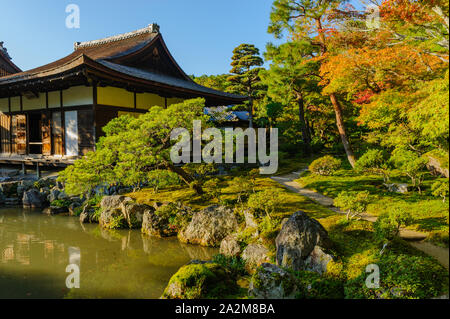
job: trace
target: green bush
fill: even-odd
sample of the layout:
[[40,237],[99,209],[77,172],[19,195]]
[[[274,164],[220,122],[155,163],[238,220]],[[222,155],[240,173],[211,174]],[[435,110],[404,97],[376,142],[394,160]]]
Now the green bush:
[[423,182],[425,175],[426,164],[429,163],[427,159],[411,151],[404,149],[398,149],[393,152],[390,161],[407,176],[411,179],[412,186],[418,189],[419,193],[421,193],[421,186]]
[[437,181],[433,184],[431,189],[432,191],[432,195],[436,197],[442,197],[445,204],[446,198],[449,194],[449,181],[446,179],[447,180]]
[[370,195],[368,191],[358,192],[349,192],[343,191],[336,197],[334,201],[334,205],[347,213],[347,221],[355,217],[359,217],[360,218],[363,213],[365,213],[370,202]]
[[380,271],[380,288],[367,288],[365,282],[368,275],[364,270],[359,277],[345,282],[345,298],[350,299],[404,299],[417,298],[422,299],[436,297],[448,290],[448,272],[430,257],[410,255],[387,251],[376,263],[379,267]]
[[331,156],[327,155],[327,156],[322,157],[314,161],[310,164],[309,169],[312,173],[319,175],[325,176],[329,176],[331,175],[341,167],[342,163],[342,161]]
[[249,198],[247,203],[248,207],[253,209],[256,213],[263,213],[271,219],[271,214],[275,212],[280,205],[280,195],[281,193],[279,189],[265,189],[265,190],[252,194]]
[[356,172],[365,172],[383,176],[384,181],[386,184],[389,180],[389,173],[388,164],[385,158],[383,151],[375,149],[367,151],[364,155],[360,157],[356,163],[355,168]]
[[248,274],[248,273],[245,268],[245,262],[242,258],[238,257],[234,257],[226,256],[222,254],[218,254],[212,257],[214,258],[212,259],[213,263],[219,264],[231,272],[232,275],[236,277],[239,276],[243,276]]
[[248,197],[253,190],[254,185],[252,184],[251,180],[247,177],[241,176],[243,177],[236,177],[231,181],[229,186],[229,190],[234,193],[237,193],[237,202],[240,203],[244,202]]
[[70,206],[72,202],[70,200],[64,199],[58,199],[60,200],[55,200],[51,202],[50,206],[62,208],[66,208]]
[[386,213],[384,213],[379,216],[377,220],[374,224],[375,234],[376,238],[380,240],[391,240],[398,236],[401,228],[410,225],[413,221],[411,214],[401,209],[394,209]]

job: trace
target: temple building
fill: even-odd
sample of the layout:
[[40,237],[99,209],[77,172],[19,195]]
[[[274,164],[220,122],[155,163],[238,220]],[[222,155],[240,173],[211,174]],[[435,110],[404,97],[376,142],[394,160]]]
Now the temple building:
[[75,43],[73,53],[57,61],[22,73],[0,49],[0,114],[1,130],[0,163],[39,163],[53,165],[71,163],[75,159],[95,149],[95,143],[102,134],[102,127],[115,117],[125,114],[138,114],[147,112],[150,107],[157,105],[165,107],[191,98],[204,97],[207,107],[241,104],[247,97],[222,92],[199,85],[186,75],[171,55],[156,24],[152,24],[145,28],[132,32],[92,41]]
[[0,42],[0,77],[20,72],[22,71],[11,61],[11,58],[8,53],[6,48],[3,46],[3,42]]

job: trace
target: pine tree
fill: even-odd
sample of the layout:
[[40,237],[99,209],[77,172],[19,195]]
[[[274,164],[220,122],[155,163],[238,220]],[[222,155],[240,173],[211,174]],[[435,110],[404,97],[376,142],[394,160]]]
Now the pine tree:
[[259,74],[259,72],[264,69],[260,67],[264,64],[264,62],[260,55],[259,49],[250,44],[242,44],[233,50],[231,75],[228,77],[228,81],[231,82],[230,90],[248,96],[249,99],[248,104],[250,127],[253,127],[253,116],[254,112],[253,107],[253,101],[261,96],[261,95],[264,90],[264,86],[261,81]]

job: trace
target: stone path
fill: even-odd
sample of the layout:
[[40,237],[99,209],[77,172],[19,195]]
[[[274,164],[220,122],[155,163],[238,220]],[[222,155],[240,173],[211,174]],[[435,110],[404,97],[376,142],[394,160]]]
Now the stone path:
[[[272,179],[292,191],[306,197],[331,210],[341,214],[346,214],[333,205],[333,199],[315,191],[303,188],[295,181],[303,172],[308,171],[305,169],[300,171],[281,176],[271,176]],[[449,270],[449,249],[436,246],[430,243],[423,241],[427,236],[426,234],[416,231],[402,228],[400,231],[400,237],[409,242],[414,247],[433,257],[441,263],[445,267]],[[360,217],[365,220],[372,222],[376,221],[378,217],[369,214],[365,214]]]

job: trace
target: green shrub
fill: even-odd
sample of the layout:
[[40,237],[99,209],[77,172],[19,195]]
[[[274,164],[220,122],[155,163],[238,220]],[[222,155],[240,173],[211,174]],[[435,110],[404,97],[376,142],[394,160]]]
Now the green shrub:
[[432,195],[436,197],[442,197],[443,199],[443,201],[445,204],[446,198],[449,194],[449,181],[446,179],[447,180],[437,181],[432,185]]
[[377,220],[374,224],[375,234],[376,238],[380,240],[391,240],[398,236],[401,228],[410,225],[413,221],[411,214],[401,209],[396,208],[392,210],[387,213],[384,213],[379,216]]
[[248,273],[245,268],[245,262],[242,258],[238,257],[234,257],[226,256],[222,254],[218,254],[212,257],[214,258],[212,259],[213,263],[219,264],[231,272],[232,275],[236,277],[239,276],[243,276],[248,274]]
[[312,173],[319,175],[325,176],[329,176],[331,175],[341,167],[342,163],[342,161],[331,156],[327,155],[327,156],[322,157],[314,161],[310,164],[309,169]]
[[253,185],[249,179],[250,178],[244,177],[236,177],[230,182],[229,189],[232,193],[237,193],[237,201],[238,203],[242,203],[249,195],[252,191],[254,186]]
[[55,200],[50,203],[50,206],[62,208],[66,208],[70,206],[72,202],[70,200],[64,199],[58,199],[60,200]]
[[448,292],[448,272],[441,266],[435,262],[432,257],[410,255],[387,251],[376,263],[380,270],[380,288],[367,288],[365,283],[368,273],[363,271],[357,278],[350,280],[345,283],[345,298],[350,299],[407,299],[414,298],[425,299],[439,296],[447,290]]
[[412,186],[418,189],[419,193],[421,193],[421,186],[423,182],[425,175],[426,164],[429,163],[427,159],[411,151],[404,149],[398,149],[393,152],[390,161],[407,176],[411,179]]
[[370,202],[370,195],[368,191],[358,192],[349,192],[343,191],[338,195],[334,201],[334,205],[347,213],[347,219],[349,220],[355,217],[359,217],[360,218],[363,213],[365,213]]
[[385,183],[389,182],[389,169],[387,161],[385,159],[383,151],[375,149],[367,151],[364,155],[360,157],[356,163],[355,168],[356,172],[365,172],[383,176],[383,179]]
[[281,193],[279,189],[265,189],[265,190],[252,194],[249,198],[247,203],[248,207],[253,209],[256,213],[263,213],[271,219],[271,214],[275,212],[280,205],[280,197]]

